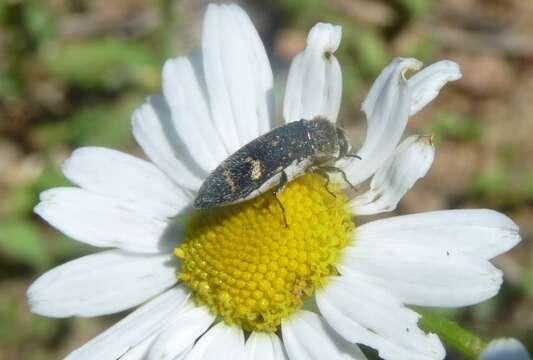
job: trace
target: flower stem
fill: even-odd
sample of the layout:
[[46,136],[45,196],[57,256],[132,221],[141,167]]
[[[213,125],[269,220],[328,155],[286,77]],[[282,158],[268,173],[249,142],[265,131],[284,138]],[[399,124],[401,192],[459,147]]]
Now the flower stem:
[[442,315],[436,312],[417,308],[416,311],[423,316],[419,324],[426,331],[436,333],[440,338],[450,346],[467,357],[469,359],[473,360],[478,359],[482,351],[485,347],[486,343],[476,335],[462,328],[455,322],[446,318]]

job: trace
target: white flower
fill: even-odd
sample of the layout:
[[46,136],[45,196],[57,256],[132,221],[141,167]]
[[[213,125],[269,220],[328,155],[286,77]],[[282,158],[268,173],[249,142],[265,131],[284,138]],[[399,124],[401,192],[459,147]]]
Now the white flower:
[[[115,325],[69,355],[70,359],[365,359],[356,343],[376,348],[383,359],[444,359],[445,351],[437,335],[424,333],[417,325],[420,316],[404,305],[455,307],[478,303],[497,294],[503,274],[488,261],[515,246],[520,239],[517,226],[507,217],[492,210],[452,210],[393,217],[358,226],[334,267],[339,271],[319,280],[325,285],[312,287],[317,305],[300,308],[285,316],[274,333],[252,330],[247,340],[241,326],[226,324],[213,306],[198,306],[198,296],[184,281],[177,284],[181,265],[171,251],[182,242],[190,225],[182,220],[190,212],[196,189],[216,166],[238,148],[272,128],[274,109],[271,68],[259,37],[246,13],[234,5],[209,5],[204,23],[201,64],[182,57],[167,61],[163,70],[163,96],[153,96],[132,115],[134,136],[152,162],[109,149],[88,147],[76,150],[63,166],[64,174],[78,187],[54,188],[43,193],[35,212],[71,238],[97,247],[113,248],[66,263],[42,275],[28,290],[28,300],[34,313],[52,317],[93,316],[115,313],[146,303]],[[393,210],[404,194],[428,171],[435,154],[430,138],[412,135],[399,144],[409,116],[419,111],[436,96],[444,84],[461,76],[458,66],[450,61],[439,61],[406,80],[405,71],[422,67],[415,59],[396,59],[379,75],[362,107],[368,122],[367,137],[357,159],[338,161],[354,185],[371,178],[370,189],[347,204],[355,216]],[[290,69],[283,111],[286,122],[322,115],[336,122],[341,96],[341,70],[334,53],[340,43],[341,27],[320,23],[310,31],[306,49],[295,58]],[[305,285],[294,296],[302,298]],[[214,296],[206,285],[204,296]],[[179,247],[175,254],[183,256],[184,250]]]

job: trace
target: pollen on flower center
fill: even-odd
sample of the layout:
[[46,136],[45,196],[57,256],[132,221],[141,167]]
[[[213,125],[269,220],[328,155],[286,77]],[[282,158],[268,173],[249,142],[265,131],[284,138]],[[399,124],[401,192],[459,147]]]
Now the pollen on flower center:
[[336,273],[335,265],[339,257],[340,251],[347,243],[355,226],[347,207],[345,195],[334,186],[328,185],[334,196],[329,192],[322,177],[312,174],[307,174],[290,183],[281,194],[280,198],[285,208],[288,227],[284,224],[282,210],[271,192],[249,201],[228,207],[203,210],[197,213],[188,225],[186,238],[183,244],[175,249],[175,253],[182,261],[180,277],[192,290],[197,301],[208,306],[214,314],[219,315],[229,324],[236,324],[247,330],[264,331],[275,331],[282,321],[302,306],[303,300],[324,284],[326,277]]

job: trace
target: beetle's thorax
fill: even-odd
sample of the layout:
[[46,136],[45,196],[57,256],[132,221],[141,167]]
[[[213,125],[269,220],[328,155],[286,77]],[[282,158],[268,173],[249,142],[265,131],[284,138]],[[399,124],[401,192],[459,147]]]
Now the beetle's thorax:
[[339,157],[341,151],[341,147],[338,139],[336,126],[328,120],[320,117],[317,117],[311,120],[304,120],[309,136],[309,143],[312,148],[312,152],[315,154],[314,159],[321,163],[324,163],[332,161]]

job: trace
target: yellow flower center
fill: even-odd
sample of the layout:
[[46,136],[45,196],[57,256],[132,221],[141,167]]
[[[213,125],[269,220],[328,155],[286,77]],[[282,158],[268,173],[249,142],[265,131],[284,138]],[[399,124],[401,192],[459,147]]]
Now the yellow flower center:
[[182,259],[180,279],[191,288],[198,303],[207,305],[213,313],[223,318],[226,323],[238,325],[247,330],[272,332],[276,330],[282,321],[302,306],[304,299],[323,285],[327,277],[336,273],[336,264],[341,250],[348,242],[355,227],[348,209],[345,195],[334,185],[329,184],[329,193],[322,176],[307,174],[290,183],[280,195],[280,199],[285,209],[288,227],[284,224],[282,210],[271,192],[237,205],[200,211],[192,219],[188,227],[185,241],[175,249],[176,256]]

